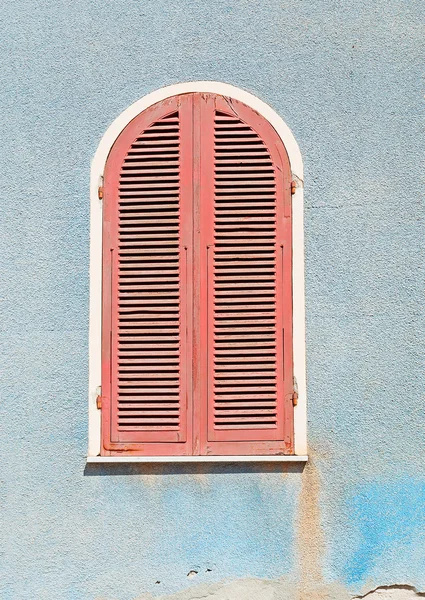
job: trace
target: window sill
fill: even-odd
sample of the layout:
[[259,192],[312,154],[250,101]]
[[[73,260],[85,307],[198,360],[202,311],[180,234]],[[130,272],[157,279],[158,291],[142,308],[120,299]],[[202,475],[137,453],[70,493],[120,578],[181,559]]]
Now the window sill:
[[303,455],[296,456],[294,455],[264,455],[242,456],[133,456],[87,456],[87,463],[167,463],[224,462],[308,462],[308,455]]

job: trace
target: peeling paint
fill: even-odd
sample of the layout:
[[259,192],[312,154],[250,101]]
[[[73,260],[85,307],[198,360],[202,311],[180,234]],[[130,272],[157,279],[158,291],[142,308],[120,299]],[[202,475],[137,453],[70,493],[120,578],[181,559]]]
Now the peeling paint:
[[418,598],[425,598],[425,592],[420,592],[413,586],[405,584],[395,584],[393,585],[380,586],[362,595],[354,596],[352,600],[361,600],[366,598],[369,600],[415,600]]
[[[205,584],[197,586],[185,591],[170,595],[153,596],[149,594],[143,594],[133,600],[199,600],[203,599],[214,600],[264,600],[294,600],[300,597],[296,586],[285,578],[274,580],[264,580],[249,578],[232,582],[223,582],[209,585]],[[386,586],[380,586],[360,596],[352,596],[345,590],[337,586],[327,586],[322,583],[314,590],[304,591],[302,596],[303,600],[362,600],[366,598],[370,600],[414,600],[425,597],[425,593],[420,592],[414,587],[409,585],[397,584]]]

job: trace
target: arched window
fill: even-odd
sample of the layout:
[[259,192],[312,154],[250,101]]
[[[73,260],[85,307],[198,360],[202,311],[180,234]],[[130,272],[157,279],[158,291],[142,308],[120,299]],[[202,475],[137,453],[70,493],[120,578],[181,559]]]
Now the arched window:
[[294,454],[294,408],[299,393],[294,379],[293,332],[293,252],[292,193],[296,190],[287,149],[269,120],[239,99],[212,92],[193,91],[162,98],[135,116],[115,139],[104,165],[102,190],[101,389],[96,405],[101,413],[101,456],[274,456]]

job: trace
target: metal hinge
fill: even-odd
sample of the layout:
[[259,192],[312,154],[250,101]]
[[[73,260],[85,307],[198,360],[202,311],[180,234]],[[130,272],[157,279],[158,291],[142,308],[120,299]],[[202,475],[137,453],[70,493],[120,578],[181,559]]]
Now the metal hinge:
[[99,411],[102,407],[102,399],[103,399],[101,395],[98,395],[96,399],[96,406]]
[[294,375],[293,380],[293,387],[292,400],[293,406],[297,406],[298,402],[298,387],[296,378]]
[[104,180],[103,176],[100,176],[99,178],[98,193],[98,197],[101,201],[103,199],[104,195],[104,188],[103,186]]
[[291,193],[293,196],[296,192],[296,186],[297,188],[296,182],[294,179],[291,183]]

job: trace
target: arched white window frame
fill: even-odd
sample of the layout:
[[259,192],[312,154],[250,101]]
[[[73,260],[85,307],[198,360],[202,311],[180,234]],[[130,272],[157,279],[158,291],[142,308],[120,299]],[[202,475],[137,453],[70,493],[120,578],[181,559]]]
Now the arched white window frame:
[[[104,134],[92,161],[90,185],[90,290],[89,371],[89,431],[88,462],[148,462],[253,461],[307,461],[306,362],[305,326],[304,258],[303,179],[303,166],[301,154],[297,143],[291,131],[279,115],[267,104],[252,94],[229,84],[210,81],[200,81],[172,85],[157,90],[145,96],[131,105],[117,117]],[[106,161],[112,146],[119,135],[131,120],[153,104],[175,95],[197,92],[213,93],[233,98],[249,106],[269,121],[280,137],[288,153],[293,179],[296,183],[295,193],[292,197],[293,253],[292,277],[293,283],[293,350],[294,372],[298,389],[298,402],[294,409],[294,456],[239,456],[235,457],[221,456],[180,456],[158,457],[124,456],[120,457],[100,457],[101,437],[101,418],[100,411],[97,407],[97,397],[100,393],[101,375],[101,330],[102,296],[101,276],[102,270],[102,201],[99,197],[98,190],[101,185]]]

